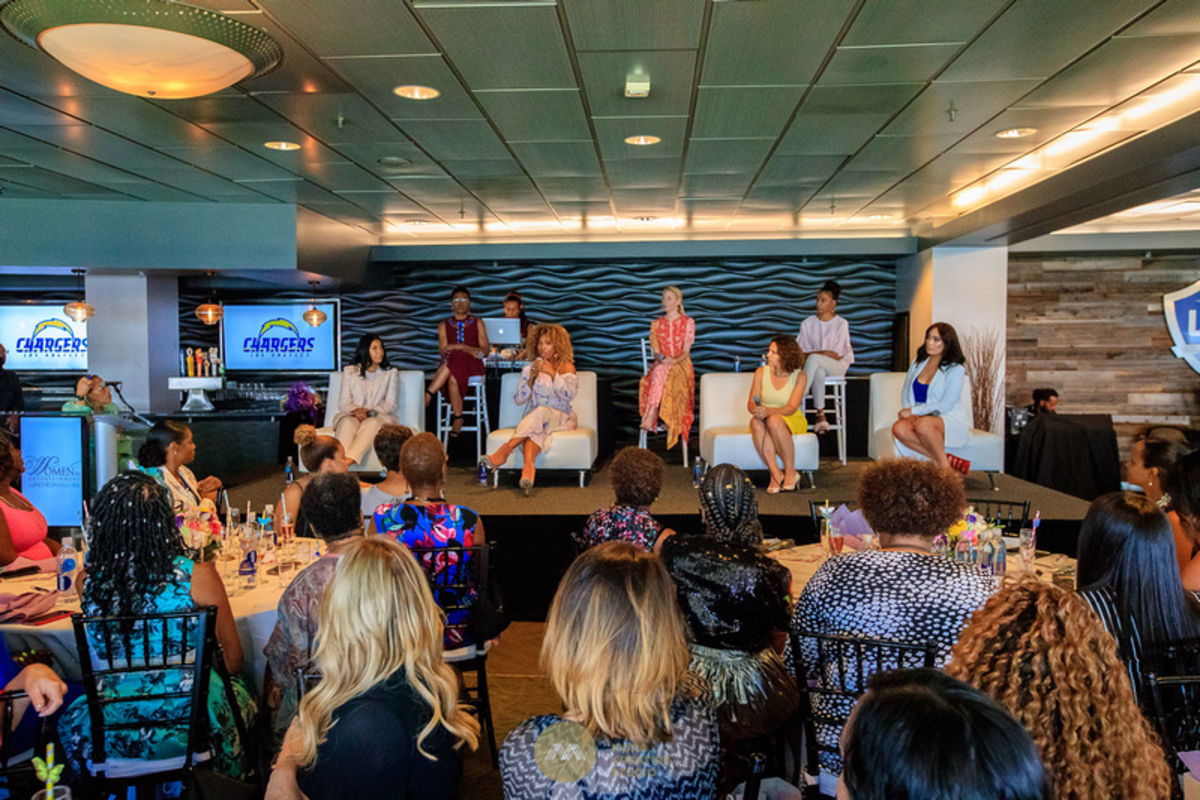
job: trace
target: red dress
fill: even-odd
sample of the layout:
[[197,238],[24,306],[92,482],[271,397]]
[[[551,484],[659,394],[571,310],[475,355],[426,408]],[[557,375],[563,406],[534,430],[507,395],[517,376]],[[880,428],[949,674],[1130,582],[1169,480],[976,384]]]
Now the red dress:
[[[443,357],[443,361],[448,367],[452,378],[457,382],[460,392],[466,395],[469,377],[485,374],[485,369],[482,359],[466,351],[455,350],[446,352]],[[470,314],[465,320],[458,320],[453,317],[443,320],[442,325],[447,345],[462,344],[473,347],[479,348],[479,330],[480,318]],[[449,399],[449,381],[440,390],[444,398]]]

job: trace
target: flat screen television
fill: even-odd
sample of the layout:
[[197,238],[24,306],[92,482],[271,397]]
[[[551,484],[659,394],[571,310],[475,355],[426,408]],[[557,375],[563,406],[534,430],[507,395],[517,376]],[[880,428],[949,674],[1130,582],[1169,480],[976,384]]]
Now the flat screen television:
[[88,367],[87,338],[87,322],[74,322],[62,312],[63,304],[47,305],[0,305],[0,342],[7,350],[6,368],[19,372],[64,371],[85,372]]
[[332,300],[317,303],[316,307],[327,315],[325,322],[316,328],[310,325],[301,317],[311,305],[306,301],[266,304],[225,305],[221,326],[221,347],[226,369],[230,371],[330,372],[339,370],[340,334],[340,301]]

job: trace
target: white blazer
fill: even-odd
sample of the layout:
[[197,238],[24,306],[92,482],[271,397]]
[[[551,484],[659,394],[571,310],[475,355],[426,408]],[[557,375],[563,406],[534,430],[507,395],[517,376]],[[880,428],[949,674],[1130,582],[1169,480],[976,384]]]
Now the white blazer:
[[358,365],[344,367],[338,401],[338,413],[333,422],[334,426],[342,419],[350,415],[355,408],[367,408],[376,412],[376,416],[386,423],[396,423],[399,371],[393,367],[382,371],[370,381],[361,374]]
[[[902,407],[911,409],[914,414],[924,416],[940,416],[944,421],[946,447],[957,447],[967,444],[972,424],[971,395],[970,383],[963,365],[957,364],[941,367],[935,373],[927,389],[926,403],[916,403],[913,392],[913,382],[926,364],[927,359],[912,364],[906,374],[902,391]],[[904,455],[912,455],[910,451],[897,441],[897,447]]]

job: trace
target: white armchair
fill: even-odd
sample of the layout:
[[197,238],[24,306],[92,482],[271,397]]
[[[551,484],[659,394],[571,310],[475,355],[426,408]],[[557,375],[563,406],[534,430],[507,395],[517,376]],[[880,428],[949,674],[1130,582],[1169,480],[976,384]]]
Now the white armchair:
[[[572,404],[579,424],[575,430],[554,432],[550,450],[540,452],[535,460],[535,467],[540,470],[577,470],[579,474],[579,486],[584,486],[587,473],[592,469],[598,453],[596,373],[582,370],[578,374],[578,392]],[[513,437],[517,424],[523,416],[524,407],[516,404],[512,399],[521,376],[520,372],[508,372],[501,377],[498,429],[491,431],[486,440],[486,452],[491,453]],[[516,448],[505,463],[493,471],[493,486],[497,486],[500,470],[520,470],[523,466],[523,454],[521,448]]]
[[[746,406],[753,380],[753,372],[737,373],[705,373],[700,380],[700,453],[707,466],[728,462],[744,470],[761,470],[767,468],[755,449],[749,430],[751,416]],[[819,448],[816,434],[806,433],[793,435],[795,469],[806,473],[810,484],[815,486],[814,474],[819,468]]]
[[[423,372],[414,370],[400,370],[397,383],[397,395],[393,398],[396,402],[399,424],[409,427],[416,433],[424,429],[425,408],[423,400],[425,383]],[[329,373],[329,385],[326,397],[324,425],[316,431],[320,435],[334,436],[333,421],[338,412],[337,407],[342,375],[341,371]],[[366,454],[361,461],[350,468],[352,471],[379,472],[383,469],[372,448]],[[297,464],[299,471],[307,471],[298,456]]]
[[[901,372],[881,372],[870,374],[870,398],[868,455],[876,460],[898,456],[891,430],[901,408],[903,384],[906,374]],[[964,446],[947,448],[947,452],[971,462],[971,469],[987,473],[991,487],[996,491],[995,474],[1004,472],[1004,442],[1001,436],[972,427],[969,432],[969,440]],[[968,379],[963,381],[962,402],[970,408],[971,400],[971,387]]]

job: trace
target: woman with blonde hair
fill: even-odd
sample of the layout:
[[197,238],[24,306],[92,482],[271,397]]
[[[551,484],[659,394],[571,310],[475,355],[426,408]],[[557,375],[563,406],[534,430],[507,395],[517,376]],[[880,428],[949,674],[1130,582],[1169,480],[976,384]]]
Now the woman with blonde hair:
[[520,486],[528,493],[533,484],[537,455],[551,446],[553,433],[560,430],[574,430],[577,426],[577,416],[572,407],[572,402],[578,391],[578,383],[569,334],[561,325],[543,324],[536,327],[528,340],[534,343],[537,359],[524,367],[514,397],[515,403],[526,405],[526,412],[516,427],[513,437],[494,452],[481,457],[480,464],[490,471],[502,466],[516,449],[521,448],[523,459]]
[[267,793],[268,798],[298,797],[353,798],[377,796],[385,786],[387,797],[457,798],[462,744],[476,748],[480,725],[459,705],[457,675],[442,659],[442,619],[421,569],[407,549],[382,536],[352,541],[341,552],[336,572],[320,605],[315,660],[323,678],[300,703],[298,716],[289,729]]
[[587,796],[715,798],[719,758],[718,729],[710,698],[686,678],[689,655],[673,583],[658,558],[626,542],[612,541],[593,547],[575,560],[561,581],[551,607],[541,653],[543,665],[566,711],[534,717],[518,725],[506,739],[500,757],[505,796],[532,800],[565,794]]
[[1172,778],[1163,752],[1137,704],[1114,640],[1079,596],[1027,574],[1009,578],[971,619],[952,651],[952,659],[944,671],[977,687],[1001,704],[1029,730],[1062,800],[1114,797],[1139,800],[1168,797]]
[[694,416],[694,372],[689,352],[695,337],[695,322],[684,313],[682,291],[674,285],[663,288],[661,298],[663,315],[651,322],[649,341],[655,359],[640,382],[639,393],[639,409],[642,416],[641,429],[655,431],[660,418],[667,426],[667,449],[673,447],[681,435],[686,442]]

